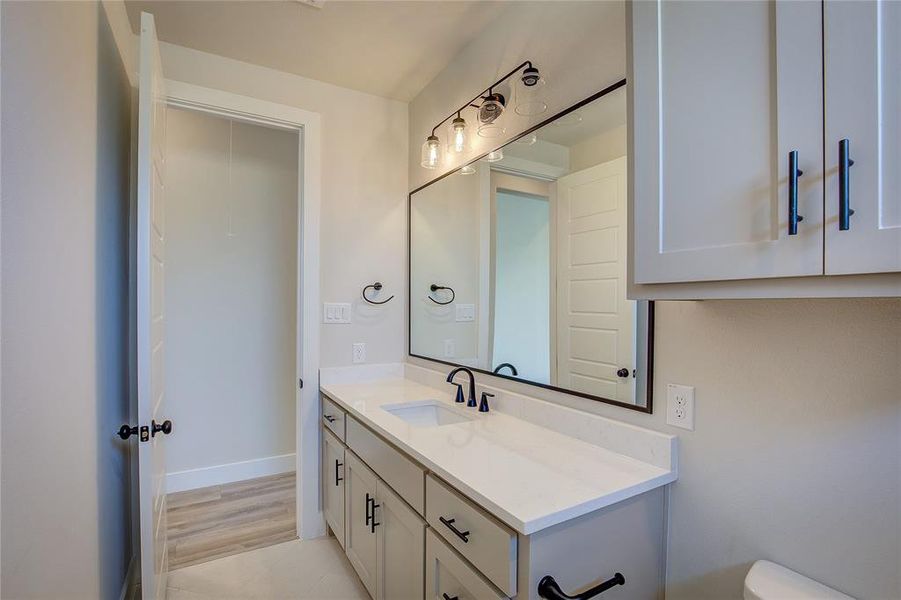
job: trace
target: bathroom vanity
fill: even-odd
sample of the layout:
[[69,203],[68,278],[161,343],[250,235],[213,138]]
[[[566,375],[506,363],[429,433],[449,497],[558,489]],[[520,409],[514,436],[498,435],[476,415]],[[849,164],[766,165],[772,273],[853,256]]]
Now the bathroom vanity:
[[676,479],[674,437],[544,403],[533,407],[548,425],[561,421],[579,422],[586,439],[608,440],[614,449],[573,437],[497,410],[484,413],[454,402],[448,391],[401,377],[360,383],[322,385],[322,495],[324,518],[373,599],[538,599],[539,581],[550,575],[566,594],[575,595],[622,574],[624,585],[613,585],[598,598],[662,598],[665,560],[665,485]]

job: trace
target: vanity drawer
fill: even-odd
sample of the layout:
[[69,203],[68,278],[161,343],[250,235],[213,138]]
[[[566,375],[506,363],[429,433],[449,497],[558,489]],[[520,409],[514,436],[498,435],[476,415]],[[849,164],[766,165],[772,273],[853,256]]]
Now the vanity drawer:
[[321,394],[322,410],[322,421],[325,426],[334,433],[338,440],[345,441],[345,430],[346,412],[325,396]]
[[424,469],[401,453],[381,438],[351,417],[346,417],[346,444],[384,481],[420,515],[424,515]]
[[430,474],[426,479],[426,520],[450,545],[477,568],[505,594],[513,597],[516,593],[517,534],[491,517],[481,509]]
[[460,600],[502,600],[506,598],[439,538],[432,530],[427,530],[426,541],[426,599],[437,599],[456,598]]

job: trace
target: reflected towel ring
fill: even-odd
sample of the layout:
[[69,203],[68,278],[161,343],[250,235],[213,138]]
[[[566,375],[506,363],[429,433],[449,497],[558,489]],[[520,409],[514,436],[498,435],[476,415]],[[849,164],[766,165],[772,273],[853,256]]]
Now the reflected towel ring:
[[450,287],[437,285],[438,284],[431,284],[430,289],[431,292],[435,292],[441,290],[449,290],[451,293],[451,298],[447,302],[443,302],[436,300],[430,295],[427,296],[433,302],[440,305],[445,305],[449,304],[453,302],[455,298],[455,294],[454,290]]
[[385,304],[394,298],[394,295],[390,296],[390,297],[383,301],[377,301],[369,299],[366,294],[367,290],[371,288],[378,292],[384,287],[380,282],[375,282],[364,287],[362,291],[362,298],[368,303],[374,305],[380,305]]

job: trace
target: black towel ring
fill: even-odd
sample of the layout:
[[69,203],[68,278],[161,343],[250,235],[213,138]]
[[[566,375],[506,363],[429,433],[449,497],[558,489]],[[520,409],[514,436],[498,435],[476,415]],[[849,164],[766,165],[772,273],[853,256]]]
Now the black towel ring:
[[433,302],[439,305],[445,305],[449,304],[453,302],[455,298],[455,294],[454,290],[450,287],[444,286],[440,286],[436,284],[431,284],[430,289],[431,292],[435,292],[441,290],[449,290],[451,293],[451,298],[447,302],[443,302],[436,300],[430,295],[427,296]]
[[381,290],[384,286],[379,282],[375,282],[364,287],[362,291],[362,298],[368,303],[374,305],[380,305],[385,304],[394,298],[394,295],[390,296],[390,297],[383,301],[377,301],[371,300],[367,297],[366,293],[368,289],[372,288],[377,292]]

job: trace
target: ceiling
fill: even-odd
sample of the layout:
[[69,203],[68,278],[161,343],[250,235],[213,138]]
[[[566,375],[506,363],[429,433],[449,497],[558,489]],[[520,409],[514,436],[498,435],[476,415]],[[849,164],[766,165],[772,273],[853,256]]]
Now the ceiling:
[[217,0],[125,0],[132,30],[138,32],[141,11],[154,13],[159,38],[163,41],[402,101],[410,101],[474,38],[503,12],[508,3],[491,1],[362,1],[326,0],[321,9],[293,0],[227,1]]

